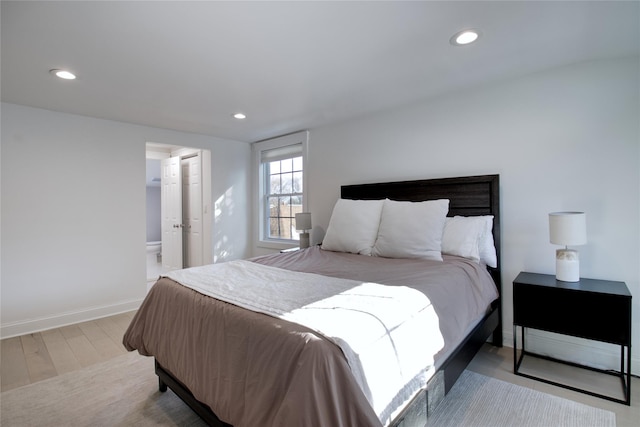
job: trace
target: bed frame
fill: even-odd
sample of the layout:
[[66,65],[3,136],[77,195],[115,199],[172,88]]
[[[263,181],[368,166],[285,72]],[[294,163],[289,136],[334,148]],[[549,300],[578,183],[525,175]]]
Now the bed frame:
[[[422,201],[440,199],[450,199],[449,216],[461,215],[466,216],[493,215],[493,233],[498,262],[497,268],[488,268],[500,295],[502,295],[500,267],[500,220],[499,175],[477,176],[354,185],[341,186],[341,198],[370,200],[387,198],[400,201]],[[402,413],[391,423],[392,427],[424,426],[427,418],[448,392],[483,344],[492,336],[493,345],[502,346],[502,329],[501,296],[492,303],[489,312],[445,361],[429,382],[426,390],[418,394]],[[219,427],[232,427],[219,419],[208,406],[195,399],[189,389],[156,361],[155,370],[159,378],[159,389],[163,392],[169,387],[209,425]]]

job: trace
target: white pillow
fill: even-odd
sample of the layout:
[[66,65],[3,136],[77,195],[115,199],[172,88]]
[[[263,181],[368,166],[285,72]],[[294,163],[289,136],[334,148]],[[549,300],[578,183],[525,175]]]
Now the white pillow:
[[335,204],[321,248],[330,251],[356,253],[366,255],[371,255],[371,251],[376,239],[384,200],[359,200],[339,199]]
[[378,232],[378,236],[372,251],[372,255],[391,258],[422,258],[442,261],[441,250],[442,235],[449,204],[449,200],[442,199],[422,202],[410,202],[385,200]]
[[442,253],[450,255],[454,255],[470,259],[476,262],[483,261],[489,266],[495,268],[497,265],[497,258],[493,240],[492,230],[493,224],[493,216],[489,215],[485,216],[473,216],[469,217],[457,216],[451,218],[447,218],[444,229],[442,243]]
[[497,268],[497,256],[493,234],[492,232],[493,228],[493,216],[484,216],[486,223],[485,233],[481,241],[479,246],[480,260],[484,262],[488,266],[493,268]]

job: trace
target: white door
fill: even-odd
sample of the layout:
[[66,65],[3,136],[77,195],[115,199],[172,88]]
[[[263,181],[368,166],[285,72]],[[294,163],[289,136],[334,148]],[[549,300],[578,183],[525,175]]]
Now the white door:
[[182,203],[181,166],[179,157],[172,157],[162,160],[161,188],[162,186],[161,203],[162,250],[162,263],[164,271],[168,271],[183,268],[183,236]]
[[182,159],[182,208],[184,228],[184,268],[203,265],[203,225],[202,216],[203,212],[202,205],[202,159],[200,155]]

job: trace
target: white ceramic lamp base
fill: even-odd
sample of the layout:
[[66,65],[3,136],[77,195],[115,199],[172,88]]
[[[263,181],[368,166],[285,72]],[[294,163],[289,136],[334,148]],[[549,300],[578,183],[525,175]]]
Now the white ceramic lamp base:
[[309,233],[304,232],[299,234],[299,245],[301,249],[308,248],[310,245],[310,240]]
[[556,279],[561,281],[570,282],[576,282],[580,281],[579,260],[578,251],[567,249],[558,249],[556,252]]

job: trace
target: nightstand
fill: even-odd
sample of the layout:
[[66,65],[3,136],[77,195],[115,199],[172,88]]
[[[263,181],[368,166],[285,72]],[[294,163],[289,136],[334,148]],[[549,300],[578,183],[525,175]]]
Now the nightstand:
[[[625,283],[621,282],[580,278],[580,282],[567,282],[559,281],[552,275],[521,272],[513,282],[514,342],[514,373],[523,376],[624,404],[630,405],[631,369],[631,295]],[[525,339],[525,328],[535,329],[619,345],[621,349],[620,371],[616,372],[602,370],[533,353],[526,350]],[[519,372],[524,356],[531,356],[619,377],[622,383],[624,400]],[[517,342],[517,326],[521,327],[522,349],[518,359]]]

